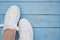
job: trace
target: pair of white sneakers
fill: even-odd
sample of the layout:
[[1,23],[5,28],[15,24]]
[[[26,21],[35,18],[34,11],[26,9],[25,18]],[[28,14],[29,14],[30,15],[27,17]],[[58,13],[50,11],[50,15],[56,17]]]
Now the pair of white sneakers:
[[[32,27],[30,23],[27,19],[24,18],[19,21],[20,18],[20,8],[18,6],[14,5],[10,7],[7,12],[5,18],[4,22],[4,26],[3,30],[8,29],[18,30],[19,32],[19,36],[20,36],[19,40],[33,40],[33,31]],[[19,26],[17,26],[18,22],[19,22]],[[15,31],[15,33],[16,33],[16,32]]]

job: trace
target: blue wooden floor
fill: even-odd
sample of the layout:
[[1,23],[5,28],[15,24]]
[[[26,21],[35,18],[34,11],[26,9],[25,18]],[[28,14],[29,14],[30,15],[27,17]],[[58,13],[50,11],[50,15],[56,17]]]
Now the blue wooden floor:
[[[33,27],[34,35],[34,40],[60,40],[60,0],[0,0],[0,24],[3,24],[4,23],[4,19],[7,9],[12,5],[18,5],[20,7],[21,13],[21,18],[25,18],[29,20],[31,23]],[[4,28],[0,28],[0,40],[2,40],[2,29]],[[19,39],[18,38],[18,31],[16,34],[16,39],[15,40]]]

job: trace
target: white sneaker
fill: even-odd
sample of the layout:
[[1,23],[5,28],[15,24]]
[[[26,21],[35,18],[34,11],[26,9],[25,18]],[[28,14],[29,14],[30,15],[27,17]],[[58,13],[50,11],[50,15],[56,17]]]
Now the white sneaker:
[[31,25],[27,19],[21,19],[19,23],[19,32],[20,36],[19,40],[33,40],[33,30]]
[[10,7],[7,12],[5,16],[4,24],[4,28],[2,29],[11,29],[18,30],[17,25],[18,22],[20,17],[20,10],[18,6],[14,5]]

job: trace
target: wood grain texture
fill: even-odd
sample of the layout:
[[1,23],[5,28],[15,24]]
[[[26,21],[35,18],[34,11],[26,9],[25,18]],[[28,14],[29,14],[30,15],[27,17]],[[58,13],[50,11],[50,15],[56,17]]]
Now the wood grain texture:
[[0,40],[2,40],[2,28],[0,28]]
[[34,40],[60,40],[59,36],[60,38],[60,32],[58,31],[60,31],[59,27],[58,29],[54,28],[36,28],[38,29],[34,28]]
[[0,15],[0,24],[3,24],[4,20],[4,16]]
[[20,8],[22,14],[60,14],[60,10],[59,12],[60,8],[60,3],[52,3],[54,2],[50,3],[52,2],[44,3],[40,2],[42,3],[31,3],[27,2],[29,3],[17,2],[1,2],[0,5],[0,14],[5,14],[8,8],[12,5],[18,5]]
[[[27,19],[32,23],[33,27],[60,27],[60,15],[21,15],[21,18],[26,18]],[[1,15],[0,18],[0,23],[4,23],[4,19],[5,15]]]
[[[34,34],[34,40],[60,40],[60,37],[59,39],[60,35],[60,28],[33,28]],[[1,40],[2,36],[1,38],[2,34],[2,29],[0,27],[0,40]],[[17,38],[18,33],[16,36]],[[16,38],[16,40],[17,40],[17,39]]]
[[1,1],[60,1],[60,0],[0,0]]
[[[60,38],[60,0],[0,0],[0,24],[3,24],[4,23],[4,19],[6,12],[11,5],[18,5],[20,8],[21,14],[21,18],[25,18],[29,20],[31,23],[33,27],[34,36],[34,40],[60,40],[59,36]],[[2,29],[4,28],[0,28],[0,40],[2,40]],[[17,31],[15,40],[18,40],[19,36],[18,38],[18,33]]]

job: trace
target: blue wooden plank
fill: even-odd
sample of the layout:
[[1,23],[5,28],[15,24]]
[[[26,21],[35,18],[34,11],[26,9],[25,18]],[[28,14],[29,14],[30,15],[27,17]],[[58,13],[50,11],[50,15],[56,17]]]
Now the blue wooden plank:
[[60,1],[60,0],[0,0],[1,1]]
[[60,40],[60,29],[58,28],[59,29],[55,28],[34,28],[34,40]]
[[0,28],[0,40],[2,40],[2,28]]
[[60,14],[60,10],[59,12],[60,8],[60,3],[23,3],[22,2],[21,7],[22,14]]
[[32,24],[34,27],[60,27],[60,16],[56,15],[58,16],[52,15],[29,15],[31,16],[27,15],[23,15],[20,17],[28,19]]
[[26,3],[14,2],[4,2],[2,3],[1,1],[0,6],[0,14],[5,14],[8,8],[12,5],[18,5],[21,9],[21,13],[24,14],[60,14],[60,10],[59,12],[60,8],[60,3],[49,3],[51,2],[47,3]]
[[[34,36],[34,40],[60,40],[60,37],[59,39],[60,35],[60,28],[33,28]],[[2,40],[2,29],[0,27],[0,40]],[[16,34],[16,36],[17,36],[17,35]]]
[[[26,18],[27,19],[32,23],[33,27],[60,27],[60,15],[21,15],[21,18]],[[0,18],[0,23],[3,23],[4,17],[4,15],[1,15]],[[1,16],[2,16],[2,17],[1,18]]]
[[2,15],[0,15],[0,24],[3,24],[4,20],[4,16]]

